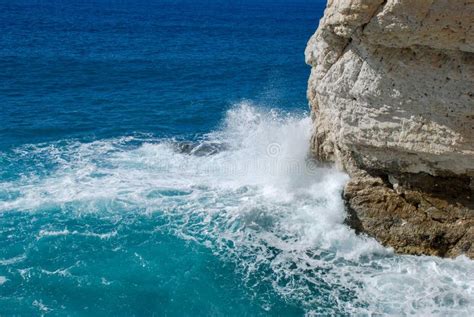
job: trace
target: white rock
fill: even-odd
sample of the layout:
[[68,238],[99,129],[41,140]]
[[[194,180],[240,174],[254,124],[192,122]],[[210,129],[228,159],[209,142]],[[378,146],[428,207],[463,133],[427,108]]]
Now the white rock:
[[474,1],[446,0],[330,0],[317,31],[310,40],[305,53],[307,63],[312,66],[307,95],[312,108],[315,127],[312,148],[319,159],[333,161],[351,173],[363,169],[412,173],[425,172],[432,175],[461,175],[474,177]]

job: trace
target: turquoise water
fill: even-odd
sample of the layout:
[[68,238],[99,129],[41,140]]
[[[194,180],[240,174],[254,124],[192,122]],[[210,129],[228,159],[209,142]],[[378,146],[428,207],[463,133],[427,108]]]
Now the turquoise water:
[[0,4],[0,108],[0,315],[25,315],[248,316],[379,315],[443,315],[469,316],[474,308],[474,263],[463,257],[447,260],[430,257],[397,256],[371,239],[357,235],[344,225],[345,212],[340,192],[348,176],[329,168],[320,167],[307,158],[311,127],[305,96],[308,69],[302,60],[305,43],[316,27],[325,5],[322,1],[110,1],[80,2],[28,0]]

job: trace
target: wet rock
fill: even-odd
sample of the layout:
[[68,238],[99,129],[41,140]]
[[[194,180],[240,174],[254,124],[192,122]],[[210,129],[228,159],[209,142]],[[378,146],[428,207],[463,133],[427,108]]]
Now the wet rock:
[[344,195],[349,216],[348,224],[361,233],[366,233],[374,237],[383,244],[394,248],[396,252],[414,254],[423,254],[452,257],[463,254],[474,259],[474,209],[453,200],[441,199],[418,189],[408,189],[401,187],[398,192],[385,183],[382,178],[367,175],[352,178],[347,184],[344,191]]

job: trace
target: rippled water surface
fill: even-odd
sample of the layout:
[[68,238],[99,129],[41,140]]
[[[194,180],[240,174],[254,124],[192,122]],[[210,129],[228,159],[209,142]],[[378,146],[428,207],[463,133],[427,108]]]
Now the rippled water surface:
[[307,157],[311,128],[305,97],[308,69],[303,62],[304,45],[316,26],[326,4],[321,1],[30,1],[0,2],[0,270],[0,315],[53,315],[264,316],[361,315],[440,315],[470,316],[474,308],[474,263],[463,257],[447,260],[431,257],[397,256],[371,239],[357,235],[343,224],[346,215],[340,193],[347,176],[330,168],[318,166]]

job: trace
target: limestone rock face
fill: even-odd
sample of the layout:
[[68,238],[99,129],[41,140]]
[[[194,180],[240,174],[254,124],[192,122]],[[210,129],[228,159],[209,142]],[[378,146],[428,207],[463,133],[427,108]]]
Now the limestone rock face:
[[312,66],[308,87],[308,98],[312,108],[315,130],[312,140],[312,151],[321,161],[333,161],[353,177],[344,191],[348,207],[359,228],[401,252],[418,254],[422,253],[453,256],[463,253],[474,257],[474,0],[329,0],[325,13],[316,32],[309,41],[305,54],[307,63]]

